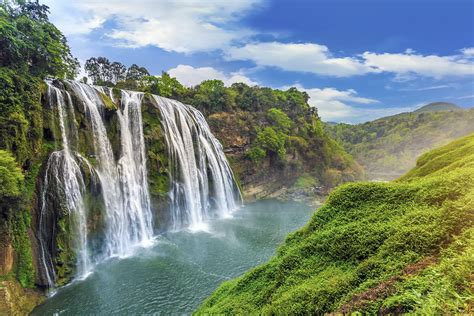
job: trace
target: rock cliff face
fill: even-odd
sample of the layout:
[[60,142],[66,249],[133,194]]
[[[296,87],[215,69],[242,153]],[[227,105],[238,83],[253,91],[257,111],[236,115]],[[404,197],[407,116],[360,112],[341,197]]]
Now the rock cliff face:
[[266,112],[251,112],[238,110],[233,112],[220,112],[209,115],[207,119],[213,132],[222,143],[226,154],[234,172],[239,180],[245,200],[274,197],[286,199],[291,199],[296,195],[306,196],[311,199],[315,197],[324,197],[330,189],[341,183],[359,179],[362,174],[362,170],[356,162],[339,147],[339,145],[318,129],[320,122],[319,117],[309,111],[306,115],[295,118],[297,126],[290,131],[286,141],[285,155],[281,156],[269,154],[258,162],[251,159],[252,148],[259,145],[259,131],[266,126],[275,126]]

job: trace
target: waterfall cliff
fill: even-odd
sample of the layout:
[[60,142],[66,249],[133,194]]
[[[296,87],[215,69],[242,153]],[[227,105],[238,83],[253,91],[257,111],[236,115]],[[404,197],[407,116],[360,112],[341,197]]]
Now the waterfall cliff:
[[[96,263],[113,256],[128,256],[135,246],[149,244],[159,229],[202,229],[209,218],[228,216],[239,205],[241,198],[232,173],[219,142],[212,134],[202,114],[195,109],[176,101],[143,93],[91,86],[73,81],[47,82],[45,105],[52,114],[50,128],[52,150],[43,166],[42,179],[38,195],[38,208],[35,231],[38,242],[38,261],[39,283],[50,288],[67,282],[73,277],[80,278],[88,275]],[[163,202],[155,206],[157,191],[153,173],[159,169],[167,178],[166,194],[158,194]],[[148,121],[143,118],[144,104],[153,114],[147,113]]]

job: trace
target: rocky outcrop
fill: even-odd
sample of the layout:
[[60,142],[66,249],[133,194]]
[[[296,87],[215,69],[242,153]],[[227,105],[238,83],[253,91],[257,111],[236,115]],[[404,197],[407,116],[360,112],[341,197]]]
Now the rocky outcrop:
[[[233,111],[235,112],[219,112],[209,115],[207,119],[213,133],[221,142],[232,169],[238,179],[245,201],[266,198],[272,198],[291,199],[293,195],[308,195],[310,201],[322,199],[331,188],[343,182],[353,181],[361,177],[362,173],[361,167],[333,141],[324,134],[315,133],[306,139],[290,136],[287,141],[288,145],[286,154],[283,159],[274,155],[268,156],[258,163],[251,160],[248,153],[256,142],[258,130],[272,123],[268,121],[265,112]],[[320,122],[319,118],[315,115],[308,114],[307,117],[298,117],[300,125],[306,124],[312,126],[317,126]],[[296,183],[300,177],[309,175],[313,180],[310,185],[303,188],[295,188]],[[306,193],[312,191],[310,195]]]
[[7,222],[2,220],[0,224],[0,275],[8,275],[12,271],[13,267],[13,263],[14,257],[13,248],[9,234],[7,225]]
[[43,302],[45,298],[43,294],[40,291],[32,289],[26,289],[21,286],[18,282],[11,280],[7,281],[0,281],[0,315],[12,315],[17,316],[24,315],[28,315],[35,307]]

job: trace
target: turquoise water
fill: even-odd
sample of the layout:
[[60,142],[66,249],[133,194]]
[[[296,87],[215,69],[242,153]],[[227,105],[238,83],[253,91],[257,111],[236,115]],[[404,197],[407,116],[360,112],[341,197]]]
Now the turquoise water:
[[188,314],[197,308],[200,304],[221,282],[236,277],[250,268],[265,262],[274,254],[275,250],[288,233],[301,227],[308,221],[313,211],[312,207],[299,203],[267,200],[248,204],[233,214],[233,218],[209,221],[207,232],[181,231],[159,235],[152,247],[137,249],[134,255],[127,258],[111,259],[97,266],[94,271],[87,279],[75,282],[61,289],[44,304],[34,310],[33,315],[50,315],[54,314],[75,315],[145,314],[156,313],[168,313]]

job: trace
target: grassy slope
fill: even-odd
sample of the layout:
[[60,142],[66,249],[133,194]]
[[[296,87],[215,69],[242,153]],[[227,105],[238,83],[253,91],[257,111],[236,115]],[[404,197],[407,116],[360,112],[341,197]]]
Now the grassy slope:
[[474,109],[445,112],[435,112],[405,113],[380,119],[362,124],[354,125],[342,124],[330,125],[326,124],[325,129],[331,136],[341,142],[345,149],[355,158],[357,162],[364,166],[369,178],[383,177],[384,173],[390,179],[406,172],[415,166],[416,160],[421,154],[439,146],[445,145],[451,141],[474,132]]
[[340,312],[356,311],[381,312],[423,311],[428,313],[472,311],[474,297],[470,285],[473,273],[474,234],[472,226],[474,219],[474,134],[421,156],[414,169],[399,180],[389,183],[354,183],[341,186],[332,193],[323,207],[316,211],[309,223],[302,229],[290,235],[274,257],[268,263],[251,270],[239,278],[223,283],[203,304],[197,312],[212,313],[274,313],[278,314]]

